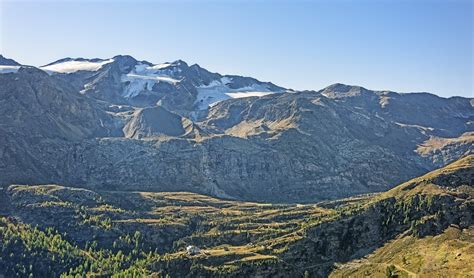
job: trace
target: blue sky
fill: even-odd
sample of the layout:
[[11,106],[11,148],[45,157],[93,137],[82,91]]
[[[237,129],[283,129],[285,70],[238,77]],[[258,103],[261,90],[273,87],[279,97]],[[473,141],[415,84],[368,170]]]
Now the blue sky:
[[473,1],[288,1],[60,1],[16,1],[0,0],[0,53],[25,64],[42,65],[64,57],[94,57],[107,58],[119,54],[126,54],[155,63],[183,59],[190,64],[197,63],[211,71],[227,74],[246,75],[294,89],[319,89],[336,82],[363,86],[372,89],[384,89],[404,92],[425,91],[444,96],[460,95],[473,97],[474,93],[473,20]]

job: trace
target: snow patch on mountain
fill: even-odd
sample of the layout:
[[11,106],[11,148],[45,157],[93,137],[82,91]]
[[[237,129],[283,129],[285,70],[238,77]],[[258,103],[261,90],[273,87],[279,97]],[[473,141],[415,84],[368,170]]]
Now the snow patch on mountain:
[[4,65],[0,65],[0,74],[9,73],[16,73],[19,69],[22,66],[16,66]]
[[257,92],[248,91],[244,92],[239,92],[231,93],[227,93],[225,94],[232,98],[236,98],[253,97],[261,97],[267,95],[275,93],[273,92]]
[[106,60],[97,61],[81,60],[70,60],[62,62],[56,63],[41,67],[40,68],[45,71],[49,73],[73,73],[79,71],[97,71],[105,65],[114,61],[114,59],[110,59]]
[[154,65],[148,68],[153,69],[159,70],[165,68],[166,68],[172,65],[171,63],[164,63],[160,64]]
[[170,66],[170,64],[160,64],[151,66],[143,63],[138,63],[132,71],[127,74],[123,75],[121,80],[127,84],[122,95],[127,98],[135,97],[144,91],[151,91],[156,83],[161,82],[166,82],[174,85],[178,84],[181,80],[176,79],[171,76],[167,70],[161,70]]
[[198,92],[196,103],[199,110],[204,110],[212,106],[221,101],[232,98],[240,98],[256,96],[258,97],[270,94],[276,93],[278,92],[271,91],[267,86],[260,84],[253,84],[253,85],[235,89],[230,88],[229,84],[233,82],[231,77],[224,76],[220,80],[216,80],[212,81],[209,85],[203,85],[196,88]]

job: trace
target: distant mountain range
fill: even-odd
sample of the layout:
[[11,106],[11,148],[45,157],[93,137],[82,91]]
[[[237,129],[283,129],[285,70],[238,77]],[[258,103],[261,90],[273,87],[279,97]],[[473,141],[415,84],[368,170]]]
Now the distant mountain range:
[[312,202],[386,190],[401,182],[422,174],[474,152],[474,99],[459,97],[443,98],[427,93],[413,93],[401,94],[389,91],[373,91],[357,86],[335,84],[318,91],[295,91],[249,77],[213,73],[196,65],[190,66],[183,61],[155,64],[128,56],[118,56],[108,59],[65,58],[41,67],[23,66],[10,59],[0,56],[0,165],[0,184],[56,184],[94,189],[147,191],[190,191],[229,199],[274,202]]

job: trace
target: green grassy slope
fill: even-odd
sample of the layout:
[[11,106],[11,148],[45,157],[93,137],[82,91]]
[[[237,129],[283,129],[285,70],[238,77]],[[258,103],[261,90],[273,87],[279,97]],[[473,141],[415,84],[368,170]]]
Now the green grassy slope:
[[452,225],[438,235],[419,238],[412,235],[402,236],[388,242],[383,246],[365,258],[338,265],[338,269],[333,272],[330,277],[387,277],[387,274],[397,275],[401,277],[431,277],[472,277],[474,274],[474,269],[471,264],[474,260],[474,230],[472,227],[465,229],[461,229],[457,226]]
[[[94,275],[125,277],[135,276],[176,277],[289,277],[324,277],[330,275],[338,277],[371,275],[385,277],[390,274],[406,277],[416,274],[436,276],[469,276],[473,270],[471,265],[466,263],[473,260],[473,235],[472,231],[474,156],[468,156],[443,168],[404,183],[388,192],[311,205],[278,205],[222,200],[188,192],[166,192],[162,193],[140,192],[95,191],[51,185],[31,186],[13,185],[1,191],[0,242],[0,273],[8,277],[29,277],[89,276]],[[199,254],[191,256],[184,251],[187,245],[196,245],[203,251]]]

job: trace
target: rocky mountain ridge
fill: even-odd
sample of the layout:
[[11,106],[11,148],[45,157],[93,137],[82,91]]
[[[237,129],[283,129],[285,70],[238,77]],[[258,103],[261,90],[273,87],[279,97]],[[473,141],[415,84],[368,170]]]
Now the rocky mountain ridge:
[[429,94],[401,94],[385,91],[372,91],[361,87],[336,84],[321,90],[296,92],[250,78],[212,73],[196,65],[189,66],[183,61],[160,64],[139,61],[129,56],[117,56],[110,59],[63,59],[38,69],[33,67],[21,67],[16,71],[0,74],[0,111],[5,117],[0,128],[2,132],[0,154],[0,184],[25,183],[55,183],[78,187],[126,190],[167,191],[189,191],[233,199],[280,202],[311,202],[385,190],[400,182],[424,173],[473,152],[474,111],[473,99],[456,97],[446,99]]
[[180,60],[158,64],[154,64],[147,61],[139,61],[130,56],[119,55],[109,59],[102,59],[66,58],[41,67],[53,75],[75,85],[77,90],[84,94],[100,100],[115,104],[127,104],[141,107],[154,106],[158,103],[173,112],[177,112],[186,116],[195,117],[198,112],[206,109],[215,102],[235,97],[240,97],[248,95],[262,94],[287,91],[285,89],[268,82],[261,82],[253,78],[212,73],[196,64],[190,66],[185,62]]

